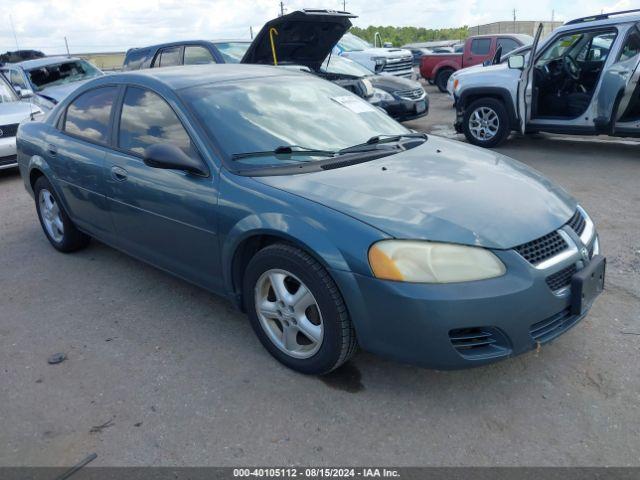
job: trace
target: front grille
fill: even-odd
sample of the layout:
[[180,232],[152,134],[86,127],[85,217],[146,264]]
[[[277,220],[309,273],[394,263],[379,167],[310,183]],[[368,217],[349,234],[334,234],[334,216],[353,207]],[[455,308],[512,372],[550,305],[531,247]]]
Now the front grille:
[[575,264],[572,264],[559,271],[547,277],[545,281],[549,287],[553,291],[557,291],[570,285],[572,276],[577,272],[577,268]]
[[510,350],[506,336],[497,328],[489,327],[474,327],[472,328],[454,329],[449,332],[449,337],[452,344],[458,353],[464,357],[469,359],[488,358],[510,354]]
[[571,327],[576,324],[580,317],[580,316],[571,314],[569,309],[565,309],[557,314],[535,324],[530,327],[530,334],[534,341],[538,343],[545,343],[555,338],[566,331]]
[[417,100],[423,97],[425,92],[422,88],[418,88],[418,89],[398,91],[394,92],[396,95],[402,98],[408,99]]
[[548,259],[553,257],[568,248],[568,244],[566,242],[557,231],[551,233],[530,242],[515,247],[515,250],[523,257],[532,264],[536,265]]
[[412,70],[413,64],[412,57],[407,57],[399,60],[387,60],[386,64],[383,67],[382,71],[389,73],[395,73],[408,70]]
[[586,224],[586,220],[578,209],[572,217],[567,223],[568,226],[571,227],[578,236],[581,236],[584,231]]
[[0,138],[7,137],[12,137],[16,136],[19,124],[10,124],[8,125],[0,125],[0,131],[2,131]]
[[8,156],[0,157],[0,167],[9,165],[13,165],[17,163],[17,156],[15,155],[12,155]]

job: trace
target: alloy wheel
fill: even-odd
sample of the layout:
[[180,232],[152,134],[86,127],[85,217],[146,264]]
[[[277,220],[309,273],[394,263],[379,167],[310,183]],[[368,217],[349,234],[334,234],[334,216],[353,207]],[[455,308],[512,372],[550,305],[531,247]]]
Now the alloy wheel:
[[263,329],[273,344],[286,354],[296,358],[302,359],[311,358],[320,348],[324,334],[324,328],[321,314],[317,301],[307,286],[298,278],[289,272],[279,269],[269,269],[259,277],[255,287],[255,307],[258,318]]
[[500,125],[498,114],[490,107],[483,106],[476,109],[471,115],[469,119],[469,130],[474,138],[480,141],[488,141],[495,137],[499,131]]
[[50,191],[46,189],[41,189],[38,198],[42,219],[47,232],[54,241],[58,243],[62,241],[64,236],[64,227],[59,206]]

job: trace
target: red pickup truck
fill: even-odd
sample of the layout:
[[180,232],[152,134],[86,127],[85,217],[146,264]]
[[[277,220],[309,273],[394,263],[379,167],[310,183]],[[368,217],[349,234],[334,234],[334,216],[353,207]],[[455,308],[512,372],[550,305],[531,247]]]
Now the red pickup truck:
[[431,83],[435,83],[441,92],[446,92],[447,82],[450,76],[454,71],[482,63],[488,59],[492,59],[498,47],[502,46],[502,55],[522,46],[532,43],[533,39],[530,35],[512,34],[501,34],[497,35],[485,35],[469,37],[465,42],[463,53],[459,54],[448,53],[432,54],[426,54],[421,57],[420,70],[421,75]]

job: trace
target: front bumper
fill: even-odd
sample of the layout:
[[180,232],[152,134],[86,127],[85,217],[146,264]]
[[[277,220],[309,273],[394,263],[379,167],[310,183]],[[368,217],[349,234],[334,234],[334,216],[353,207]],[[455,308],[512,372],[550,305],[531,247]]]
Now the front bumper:
[[16,144],[16,137],[0,137],[0,170],[11,168],[17,167]]
[[[508,267],[507,274],[499,278],[465,283],[438,285],[415,284],[386,281],[346,272],[333,272],[345,299],[356,329],[359,343],[364,350],[398,361],[438,369],[458,369],[486,364],[529,351],[557,337],[579,322],[586,314],[571,315],[571,290],[553,293],[546,282],[549,272],[534,269],[514,251],[494,251]],[[487,345],[482,345],[483,340],[489,341]]]
[[428,115],[429,111],[429,97],[425,95],[423,98],[415,100],[405,99],[394,99],[394,101],[380,102],[379,106],[383,108],[391,117],[399,121],[408,121]]

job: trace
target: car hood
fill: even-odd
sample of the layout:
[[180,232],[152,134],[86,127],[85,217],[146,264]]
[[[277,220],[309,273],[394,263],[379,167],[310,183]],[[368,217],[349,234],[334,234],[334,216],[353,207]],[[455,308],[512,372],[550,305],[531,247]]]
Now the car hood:
[[450,140],[431,136],[423,145],[395,155],[356,165],[306,174],[287,176],[257,177],[256,180],[311,200],[351,216],[376,228],[395,238],[428,240],[481,246],[498,249],[508,249],[540,237],[560,227],[569,220],[576,208],[576,201],[561,188],[528,167],[505,156]]
[[386,75],[372,75],[374,76],[367,77],[375,88],[378,88],[389,92],[407,90],[414,90],[421,87],[421,83],[401,77]]
[[480,64],[465,68],[454,72],[454,76],[459,79],[471,74],[476,75],[480,73],[485,74],[493,74],[496,72],[507,70],[509,69],[508,64],[501,64],[486,66]]
[[0,103],[0,125],[9,125],[19,123],[29,117],[31,113],[40,113],[41,111],[37,106],[28,104],[30,103],[19,101],[16,102]]
[[304,65],[315,71],[319,70],[323,61],[329,54],[337,43],[352,25],[350,19],[356,16],[346,13],[301,10],[293,12],[269,21],[264,25],[243,56],[241,63],[262,64],[274,64],[270,31],[274,28],[273,39],[278,64],[287,64]]
[[70,83],[48,87],[45,88],[37,92],[36,94],[49,100],[57,104],[61,101],[67,96],[74,91],[79,87],[95,77],[92,77],[91,79],[81,80]]

